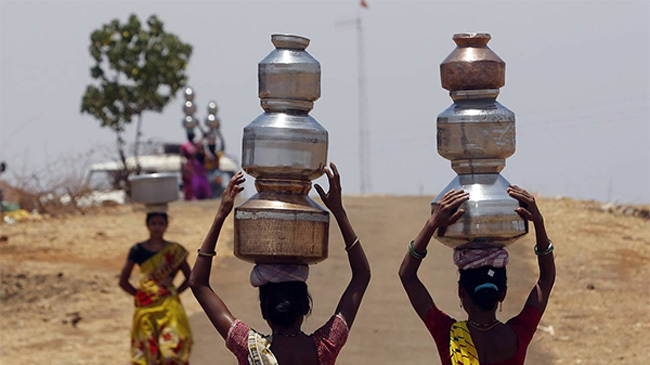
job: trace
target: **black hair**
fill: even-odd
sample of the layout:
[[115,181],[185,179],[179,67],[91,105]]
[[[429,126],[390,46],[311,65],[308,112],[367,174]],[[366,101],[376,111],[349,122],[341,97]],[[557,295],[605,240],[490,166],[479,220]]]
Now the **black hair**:
[[160,217],[164,218],[165,221],[168,222],[168,217],[167,213],[161,212],[148,212],[146,218],[146,224],[149,224],[150,220],[156,217]]
[[310,314],[312,301],[305,282],[297,281],[289,281],[291,282],[271,283],[265,284],[259,287],[259,294],[261,311],[264,319],[268,320],[272,323],[281,326],[288,326],[292,324],[299,318]]
[[473,303],[477,305],[482,309],[487,311],[495,309],[501,293],[505,291],[507,287],[506,267],[498,268],[490,266],[479,267],[481,268],[459,270],[460,274],[459,284],[470,296]]

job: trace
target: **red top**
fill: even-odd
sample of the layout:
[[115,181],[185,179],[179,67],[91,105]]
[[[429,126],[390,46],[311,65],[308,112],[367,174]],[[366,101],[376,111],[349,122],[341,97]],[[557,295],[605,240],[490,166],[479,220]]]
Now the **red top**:
[[[518,340],[518,348],[514,356],[507,360],[499,363],[489,364],[492,365],[523,365],[528,345],[532,339],[538,324],[541,319],[542,313],[539,309],[527,304],[519,314],[507,321],[506,325],[510,326],[514,331]],[[424,322],[436,343],[442,364],[451,364],[450,359],[450,333],[452,324],[457,321],[441,311],[435,305],[425,315]]]
[[[330,365],[334,364],[339,353],[346,341],[349,333],[349,329],[347,323],[341,314],[336,314],[324,325],[314,332],[311,336],[318,354],[319,363],[322,365]],[[226,341],[226,346],[237,358],[239,365],[249,365],[248,358],[248,334],[251,328],[238,319],[230,327]]]

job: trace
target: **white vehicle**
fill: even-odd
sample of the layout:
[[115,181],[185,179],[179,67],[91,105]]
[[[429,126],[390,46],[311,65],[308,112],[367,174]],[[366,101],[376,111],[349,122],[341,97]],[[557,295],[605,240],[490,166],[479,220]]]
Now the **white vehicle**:
[[[83,183],[91,192],[80,204],[86,206],[96,204],[102,204],[106,202],[112,202],[123,205],[126,201],[126,194],[119,178],[119,173],[122,169],[122,163],[119,161],[109,161],[91,165],[88,171],[84,176]],[[156,173],[165,172],[178,174],[179,187],[182,189],[181,170],[186,161],[183,157],[177,154],[163,154],[161,155],[145,155],[138,158],[142,173]],[[223,184],[227,184],[231,176],[235,174],[237,170],[237,164],[233,159],[224,155],[219,160],[219,173],[223,175]],[[136,162],[134,156],[126,159],[126,163],[129,169],[136,169]]]

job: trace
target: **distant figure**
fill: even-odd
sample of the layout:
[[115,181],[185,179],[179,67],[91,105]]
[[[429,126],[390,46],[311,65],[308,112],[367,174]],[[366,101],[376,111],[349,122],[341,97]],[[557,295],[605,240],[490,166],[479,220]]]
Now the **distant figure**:
[[[166,213],[147,213],[146,224],[150,236],[148,240],[137,244],[131,248],[126,262],[121,272],[119,286],[135,298],[135,310],[131,335],[131,364],[143,365],[158,364],[188,364],[193,341],[188,319],[179,299],[178,295],[188,288],[188,280],[190,273],[190,268],[186,260],[188,253],[180,244],[163,240],[163,236],[168,226],[168,217]],[[135,263],[140,266],[140,281],[137,289],[130,284],[129,279]],[[173,280],[180,269],[186,278],[178,288],[174,287]]]
[[423,229],[411,243],[399,271],[402,283],[412,305],[434,339],[443,365],[472,365],[483,364],[524,365],[526,351],[546,307],[556,274],[553,253],[553,246],[546,233],[543,218],[532,195],[518,186],[511,186],[506,190],[510,196],[520,201],[522,207],[514,209],[520,216],[534,224],[536,236],[535,253],[538,257],[539,277],[522,310],[518,315],[503,323],[496,318],[497,305],[505,300],[507,288],[506,267],[508,260],[507,250],[500,248],[454,250],[454,262],[459,268],[458,294],[461,306],[468,314],[467,321],[458,321],[448,316],[437,307],[426,288],[417,276],[418,269],[427,253],[426,248],[436,229],[444,229],[455,222],[465,213],[457,208],[468,199],[469,195],[463,191],[448,191],[438,203],[440,208],[435,210]]
[[220,198],[225,188],[223,182],[228,180],[230,176],[228,174],[221,171],[218,169],[212,172],[209,176],[213,199]]
[[207,161],[210,157],[206,153],[203,145],[203,141],[200,141],[197,145],[196,157],[193,162],[192,191],[194,198],[200,200],[212,198],[212,194],[206,168]]
[[223,154],[223,150],[216,151],[216,144],[208,144],[208,149],[209,153],[206,154],[206,164],[205,164],[210,187],[212,194],[212,198],[215,199],[220,197],[224,189],[222,173],[220,170],[220,159]]
[[216,144],[208,143],[208,151],[206,154],[209,158],[206,159],[206,169],[209,173],[214,170],[218,170],[220,166],[220,158],[223,153],[223,150],[217,151],[216,148]]
[[197,149],[194,143],[195,134],[191,130],[187,130],[187,141],[180,146],[181,154],[186,160],[182,168],[182,177],[184,197],[186,201],[192,200],[194,199],[193,188],[194,162],[196,158]]
[[352,274],[349,284],[341,297],[332,317],[311,335],[305,334],[300,327],[311,310],[311,301],[306,282],[309,270],[308,265],[256,265],[250,277],[252,286],[259,287],[261,313],[272,331],[272,335],[265,336],[250,327],[239,319],[235,318],[222,300],[212,289],[209,282],[212,257],[216,255],[215,246],[223,223],[233,208],[236,195],[244,189],[240,186],[244,181],[243,173],[239,172],[233,177],[224,192],[212,225],[200,249],[190,278],[192,291],[213,325],[225,340],[227,348],[235,355],[240,365],[257,364],[274,364],[329,365],[334,364],[339,353],[346,341],[370,279],[370,269],[362,247],[348,219],[342,204],[340,178],[336,167],[332,164],[332,172],[325,168],[329,180],[330,188],[327,194],[316,184],[317,191],[336,219],[343,236]]

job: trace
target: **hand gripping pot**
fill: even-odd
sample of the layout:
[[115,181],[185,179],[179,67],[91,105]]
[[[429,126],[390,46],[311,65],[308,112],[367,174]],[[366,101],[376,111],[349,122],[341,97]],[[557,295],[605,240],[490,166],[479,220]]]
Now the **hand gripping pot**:
[[438,201],[446,191],[462,189],[469,193],[469,200],[460,207],[466,212],[455,224],[437,231],[434,237],[447,246],[456,247],[466,244],[500,247],[509,245],[528,232],[528,224],[514,211],[520,204],[505,192],[510,183],[499,173],[505,166],[505,160],[515,152],[515,114],[495,100],[505,82],[505,63],[486,45],[492,37],[486,33],[461,33],[452,37],[458,46],[440,65],[442,87],[450,91],[454,104],[437,117],[437,138],[438,154],[451,161],[452,169],[459,175],[432,201],[432,210],[436,209]]
[[322,175],[327,159],[328,132],[307,113],[312,109],[314,101],[320,97],[320,63],[305,50],[310,40],[300,36],[276,34],[271,36],[275,49],[258,65],[259,95],[264,112],[244,128],[243,139],[242,168],[250,175],[256,178],[255,184],[258,193],[235,209],[235,235],[234,254],[242,260],[259,263],[316,263],[327,258],[328,242],[329,214],[308,196],[313,180]]

